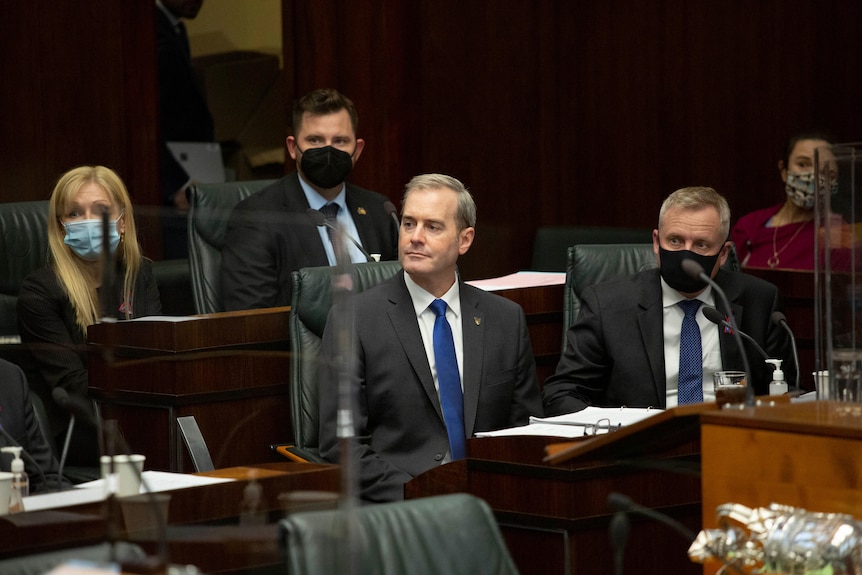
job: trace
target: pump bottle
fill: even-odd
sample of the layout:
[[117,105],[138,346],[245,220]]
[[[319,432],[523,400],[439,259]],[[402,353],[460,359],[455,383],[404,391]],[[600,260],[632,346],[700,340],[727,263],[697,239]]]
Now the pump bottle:
[[769,386],[769,395],[782,395],[788,392],[788,386],[784,378],[784,373],[781,368],[782,360],[778,359],[767,359],[766,362],[774,366],[773,378]]
[[19,446],[8,446],[0,449],[3,453],[12,453],[14,458],[11,464],[11,471],[13,474],[10,496],[9,509],[9,513],[15,513],[24,511],[23,498],[29,496],[29,479],[24,469],[24,464],[20,456],[22,448]]

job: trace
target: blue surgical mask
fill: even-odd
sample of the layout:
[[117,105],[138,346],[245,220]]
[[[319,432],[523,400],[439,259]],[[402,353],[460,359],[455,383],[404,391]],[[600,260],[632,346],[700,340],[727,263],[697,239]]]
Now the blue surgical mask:
[[[78,256],[87,261],[97,261],[102,252],[102,219],[92,219],[62,223],[66,232],[64,241]],[[120,235],[117,229],[118,218],[108,224],[109,236],[109,242],[111,254],[115,253],[120,241]]]

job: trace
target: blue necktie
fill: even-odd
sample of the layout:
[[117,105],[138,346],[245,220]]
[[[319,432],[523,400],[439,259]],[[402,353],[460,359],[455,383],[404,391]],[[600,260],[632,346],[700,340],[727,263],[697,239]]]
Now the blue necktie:
[[447,305],[445,301],[436,298],[429,306],[436,316],[433,333],[433,346],[441,403],[450,444],[450,455],[452,460],[463,459],[466,455],[466,441],[464,429],[463,400],[460,378],[451,327],[445,316]]
[[685,300],[678,303],[685,313],[682,323],[680,338],[680,355],[678,385],[678,405],[703,402],[703,366],[700,330],[695,318],[701,304],[700,300]]
[[[340,205],[333,203],[327,203],[318,210],[324,215],[326,221],[335,226],[337,221],[337,215],[340,209]],[[331,243],[337,254],[336,239],[336,231],[332,228],[326,225],[326,229]]]

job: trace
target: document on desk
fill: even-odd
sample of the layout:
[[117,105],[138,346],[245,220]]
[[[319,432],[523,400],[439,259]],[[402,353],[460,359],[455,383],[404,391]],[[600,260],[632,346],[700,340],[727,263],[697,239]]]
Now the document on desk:
[[486,291],[495,291],[511,289],[557,285],[561,285],[565,283],[566,274],[562,272],[544,272],[522,271],[500,277],[488,279],[467,281],[466,283],[470,285]]
[[590,406],[578,412],[545,418],[531,417],[530,424],[526,426],[509,428],[494,431],[477,433],[475,437],[492,437],[526,435],[573,438],[588,435],[602,434],[637,422],[663,411],[661,409],[649,408],[600,408]]
[[630,408],[624,407],[616,408],[604,408],[589,406],[584,409],[573,413],[544,418],[530,417],[530,423],[542,423],[558,425],[583,426],[595,425],[613,427],[618,427],[633,424],[663,411],[656,408]]
[[[106,497],[104,481],[100,479],[77,485],[73,488],[60,492],[34,495],[24,498],[25,511],[31,511],[49,509],[102,501]],[[141,493],[166,491],[225,482],[234,481],[234,479],[155,471],[145,471],[141,474],[144,485],[141,489]]]

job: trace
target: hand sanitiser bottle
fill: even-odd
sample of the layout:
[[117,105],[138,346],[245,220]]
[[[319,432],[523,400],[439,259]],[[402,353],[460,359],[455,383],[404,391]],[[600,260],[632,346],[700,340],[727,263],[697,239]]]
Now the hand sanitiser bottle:
[[766,362],[774,366],[773,379],[769,385],[769,395],[782,395],[788,392],[788,386],[784,378],[784,373],[781,368],[782,360],[778,359],[767,359]]
[[20,457],[22,447],[18,446],[8,446],[0,449],[1,452],[12,453],[14,458],[11,464],[11,471],[13,475],[10,497],[9,508],[9,513],[24,512],[23,498],[29,496],[29,479],[24,469],[23,461]]

